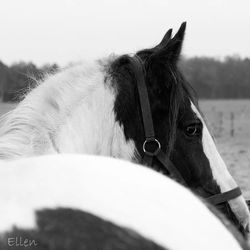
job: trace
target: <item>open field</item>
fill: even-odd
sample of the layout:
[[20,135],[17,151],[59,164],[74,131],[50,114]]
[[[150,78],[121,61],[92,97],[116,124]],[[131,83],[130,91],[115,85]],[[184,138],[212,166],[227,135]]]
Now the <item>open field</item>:
[[200,107],[205,116],[210,129],[215,136],[218,148],[230,171],[242,189],[245,198],[250,199],[250,100],[209,100],[200,102]]
[[[250,199],[250,100],[204,100],[200,102],[200,107],[206,118],[209,127],[216,139],[219,150],[225,161],[230,171],[242,189],[245,198]],[[4,103],[0,103],[0,116],[16,106],[14,104]]]

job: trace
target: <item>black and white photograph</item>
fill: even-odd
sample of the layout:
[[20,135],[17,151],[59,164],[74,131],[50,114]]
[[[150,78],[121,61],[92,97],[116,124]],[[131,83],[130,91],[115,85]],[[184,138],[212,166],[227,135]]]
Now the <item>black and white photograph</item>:
[[175,0],[0,0],[0,250],[250,250],[250,0]]

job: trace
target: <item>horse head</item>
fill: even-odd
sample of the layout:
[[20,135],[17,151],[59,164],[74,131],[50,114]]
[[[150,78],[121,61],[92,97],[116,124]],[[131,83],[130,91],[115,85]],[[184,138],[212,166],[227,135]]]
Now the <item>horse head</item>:
[[[184,38],[186,23],[183,23],[178,31],[172,39],[171,36],[172,30],[168,31],[160,43],[155,47],[137,52],[135,56],[139,57],[144,70],[144,79],[145,79],[155,132],[155,137],[161,146],[162,151],[166,153],[184,179],[187,186],[204,198],[214,195],[227,192],[237,187],[236,183],[229,172],[215,145],[214,140],[208,130],[200,111],[192,90],[178,68],[178,63]],[[136,155],[135,160],[140,162],[144,154],[142,145],[145,139],[140,99],[136,84],[135,70],[128,55],[117,58],[112,64],[110,72],[115,83],[114,86],[117,94],[114,109],[117,119],[124,129],[125,138],[129,141],[133,141],[135,145]],[[220,209],[232,220],[237,224],[239,222],[243,228],[249,227],[249,211],[242,195],[220,204]],[[164,168],[159,167],[159,164],[151,164],[159,171],[171,176],[171,173]]]

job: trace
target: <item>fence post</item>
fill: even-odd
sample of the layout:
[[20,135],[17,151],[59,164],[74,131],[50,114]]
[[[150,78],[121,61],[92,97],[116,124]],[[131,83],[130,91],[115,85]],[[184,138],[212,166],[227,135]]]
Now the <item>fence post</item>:
[[223,112],[220,111],[219,114],[219,125],[218,136],[221,137],[223,132]]
[[232,111],[230,114],[230,122],[231,126],[229,127],[231,127],[230,132],[231,137],[234,137],[235,132],[234,131],[234,114]]

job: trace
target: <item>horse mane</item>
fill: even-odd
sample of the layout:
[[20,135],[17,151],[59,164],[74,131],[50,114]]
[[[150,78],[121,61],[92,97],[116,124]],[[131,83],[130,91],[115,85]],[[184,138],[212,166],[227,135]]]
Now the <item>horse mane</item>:
[[[27,96],[20,102],[16,108],[0,118],[0,159],[10,159],[20,157],[25,157],[38,154],[49,153],[58,153],[55,136],[59,126],[62,124],[67,117],[71,116],[74,109],[91,95],[91,93],[101,86],[100,81],[103,84],[108,81],[106,85],[113,84],[112,79],[106,79],[113,76],[110,74],[110,68],[123,58],[124,60],[128,55],[118,57],[113,55],[93,63],[83,63],[71,66],[54,74],[48,74],[43,81],[38,81],[37,86],[25,95]],[[169,156],[173,148],[176,137],[176,132],[180,111],[185,102],[183,97],[188,97],[195,103],[190,86],[184,79],[179,71],[175,67],[171,67],[172,77],[175,80],[170,89],[169,112],[170,134],[168,140],[167,151]],[[126,73],[123,77],[127,78]],[[116,86],[112,86],[114,90]]]
[[24,157],[31,156],[31,151],[33,155],[39,152],[39,154],[48,153],[56,153],[57,149],[55,143],[55,135],[59,125],[72,113],[74,109],[88,97],[91,93],[97,89],[103,79],[104,66],[111,58],[106,58],[101,61],[96,61],[92,63],[81,63],[69,67],[54,74],[48,74],[43,81],[39,81],[36,87],[26,94],[25,98],[19,103],[15,109],[7,113],[0,118],[0,159],[10,159],[18,157]]

